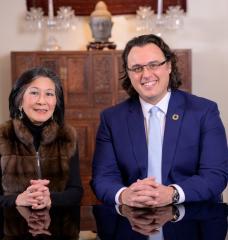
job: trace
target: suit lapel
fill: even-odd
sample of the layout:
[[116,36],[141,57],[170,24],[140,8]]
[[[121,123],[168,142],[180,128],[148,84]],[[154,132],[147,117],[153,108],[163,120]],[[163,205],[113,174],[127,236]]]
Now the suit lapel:
[[132,143],[132,147],[135,157],[137,163],[140,170],[141,176],[143,178],[145,178],[147,174],[147,164],[148,159],[147,148],[146,136],[145,132],[144,119],[141,107],[139,100],[132,100],[130,103],[129,111],[128,118],[127,116],[129,135]]
[[166,119],[164,135],[163,143],[162,164],[162,180],[163,184],[166,184],[168,175],[171,168],[175,153],[175,151],[178,141],[179,133],[183,118],[184,115],[185,103],[183,95],[181,95],[180,91],[175,91],[171,93]]

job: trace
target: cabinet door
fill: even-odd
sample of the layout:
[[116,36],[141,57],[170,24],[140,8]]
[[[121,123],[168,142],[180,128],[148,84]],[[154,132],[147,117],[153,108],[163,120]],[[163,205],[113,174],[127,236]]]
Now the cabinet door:
[[188,92],[191,92],[192,88],[192,84],[191,77],[192,79],[191,70],[191,58],[192,58],[190,49],[181,49],[179,50],[174,50],[175,53],[177,57],[177,65],[180,73],[181,81],[182,79],[182,84],[180,88],[181,89]]
[[120,79],[123,73],[123,66],[122,59],[121,54],[122,56],[122,51],[117,51],[115,55],[116,69],[115,68],[116,84],[116,90],[117,88],[116,95],[116,103],[119,103],[123,101],[128,97],[128,96],[124,89],[123,91],[122,84],[122,80]]
[[87,108],[92,107],[93,103],[91,93],[92,89],[91,72],[91,61],[87,52],[80,53],[74,54],[68,54],[64,56],[64,66],[66,75],[64,81],[65,81],[64,86],[64,92],[66,103],[67,108],[75,109],[80,108]]
[[12,52],[11,55],[11,65],[12,79],[12,83],[16,81],[16,80],[21,74],[27,70],[36,66],[36,54],[31,52]]
[[46,67],[50,69],[54,72],[61,78],[61,79],[63,83],[65,79],[62,79],[65,77],[63,72],[60,70],[64,68],[63,58],[61,54],[52,53],[42,52],[38,52],[36,57],[37,65],[38,66],[42,66]]
[[91,54],[91,60],[92,58],[91,66],[92,70],[93,92],[93,106],[96,108],[101,110],[105,108],[114,104],[115,102],[115,87],[114,58],[112,52],[104,52],[96,51],[92,53]]

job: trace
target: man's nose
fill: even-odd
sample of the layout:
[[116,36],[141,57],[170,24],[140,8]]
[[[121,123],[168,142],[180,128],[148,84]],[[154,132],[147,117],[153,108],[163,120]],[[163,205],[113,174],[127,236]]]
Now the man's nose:
[[152,69],[149,69],[149,67],[145,65],[144,67],[143,65],[143,69],[142,74],[144,76],[148,76],[152,74],[154,72],[150,70]]

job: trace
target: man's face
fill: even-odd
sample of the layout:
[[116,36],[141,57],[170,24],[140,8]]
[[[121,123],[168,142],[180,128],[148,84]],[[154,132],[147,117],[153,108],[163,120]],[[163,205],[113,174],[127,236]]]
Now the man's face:
[[[152,43],[147,44],[141,47],[136,46],[131,49],[128,56],[128,74],[132,85],[138,93],[141,98],[147,102],[153,104],[157,103],[164,97],[167,92],[169,81],[169,75],[171,72],[171,64],[169,61],[163,62],[166,60],[164,55],[160,48],[156,45]],[[141,67],[146,64],[148,66]],[[130,69],[137,70],[135,71],[129,70]]]

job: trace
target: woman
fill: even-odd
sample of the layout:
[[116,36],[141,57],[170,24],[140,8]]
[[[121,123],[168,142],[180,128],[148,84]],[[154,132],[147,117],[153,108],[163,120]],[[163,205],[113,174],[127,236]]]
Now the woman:
[[10,205],[25,206],[29,206],[35,209],[41,209],[52,205],[79,204],[83,193],[79,172],[79,165],[77,141],[77,136],[74,128],[64,123],[64,101],[63,92],[60,80],[56,74],[46,68],[34,68],[23,73],[11,91],[9,98],[9,107],[11,120],[0,126],[1,188],[0,204],[6,206]]

